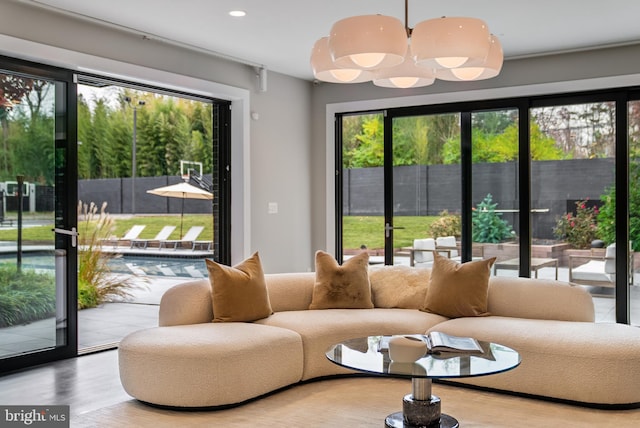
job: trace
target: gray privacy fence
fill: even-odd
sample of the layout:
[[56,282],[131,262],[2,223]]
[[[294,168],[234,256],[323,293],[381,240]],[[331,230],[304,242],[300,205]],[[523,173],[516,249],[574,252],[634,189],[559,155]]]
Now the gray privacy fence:
[[[113,214],[132,213],[132,185],[131,178],[115,178],[113,179],[102,179],[78,180],[78,191],[79,199],[84,202],[95,202],[99,207],[103,202],[107,202],[107,212]],[[170,213],[177,214],[181,213],[182,200],[178,198],[171,198],[148,194],[147,190],[178,183],[183,180],[178,176],[162,176],[160,177],[143,177],[135,179],[135,210],[137,214],[165,214]],[[214,200],[198,200],[188,199],[184,200],[184,212],[195,214],[213,213],[213,204],[217,204],[216,196],[214,191]],[[205,176],[210,180],[212,175]]]
[[[575,210],[575,202],[587,198],[599,205],[601,197],[614,182],[614,159],[586,159],[584,160],[536,161],[531,163],[532,237],[540,239],[553,239],[553,229],[559,216]],[[459,165],[431,165],[427,166],[399,166],[393,168],[394,188],[394,215],[399,216],[416,216],[439,215],[444,209],[455,214],[461,210],[461,169]],[[490,193],[494,203],[498,203],[497,210],[504,210],[502,216],[517,232],[519,223],[518,204],[518,162],[474,164],[472,168],[472,195],[474,207]],[[382,167],[343,170],[343,214],[354,216],[384,216],[383,204],[384,196]]]

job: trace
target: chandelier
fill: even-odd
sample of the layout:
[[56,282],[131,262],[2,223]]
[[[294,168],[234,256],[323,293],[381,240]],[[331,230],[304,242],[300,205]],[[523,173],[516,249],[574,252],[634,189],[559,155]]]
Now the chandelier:
[[320,38],[314,45],[311,55],[311,65],[316,80],[335,83],[359,83],[369,81],[380,87],[403,88],[427,86],[433,84],[436,79],[452,81],[471,81],[491,78],[499,75],[503,61],[503,51],[498,38],[491,34],[486,23],[482,19],[463,17],[446,17],[431,19],[420,22],[412,29],[408,27],[408,0],[405,0],[405,23],[394,17],[379,15],[365,15],[346,18],[334,23],[328,36]]

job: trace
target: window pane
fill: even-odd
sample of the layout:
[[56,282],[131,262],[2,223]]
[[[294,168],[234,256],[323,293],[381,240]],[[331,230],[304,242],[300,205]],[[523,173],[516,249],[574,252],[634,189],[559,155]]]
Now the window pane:
[[[173,283],[206,276],[205,257],[218,257],[220,238],[216,230],[220,216],[220,201],[224,199],[218,182],[219,142],[218,109],[215,103],[113,85],[79,84],[78,89],[78,154],[80,229],[78,344],[81,353],[114,345],[130,331],[157,324],[157,308],[168,276]],[[187,192],[157,194],[149,192],[185,181],[191,186]]]
[[[640,266],[640,254],[636,252],[640,250],[640,101],[633,101],[628,104],[628,111],[629,129],[628,133],[629,153],[629,225],[631,245],[631,285],[638,285],[640,280],[640,275],[635,274],[637,270],[636,266]],[[639,287],[631,287],[630,288],[630,320],[632,325],[640,326],[640,292]]]
[[342,121],[342,166],[343,180],[342,235],[343,261],[365,248],[370,252],[371,261],[380,262],[384,260],[384,125],[382,113],[375,114],[343,116]]
[[541,211],[532,214],[533,237],[541,246],[532,249],[533,257],[557,258],[560,266],[560,279],[579,284],[590,292],[595,298],[597,321],[615,321],[615,259],[615,248],[615,201],[612,197],[615,187],[615,104],[610,102],[545,107],[531,110],[532,172],[532,207]]
[[66,253],[63,248],[56,247],[52,230],[56,225],[56,218],[63,218],[62,203],[56,196],[56,186],[66,178],[55,155],[64,157],[65,149],[56,146],[56,125],[63,127],[64,111],[55,99],[61,99],[65,89],[64,84],[11,74],[0,73],[0,120],[2,129],[0,154],[0,241],[4,241],[0,259],[0,360],[59,348],[67,345],[66,284],[63,280],[66,267]]
[[394,196],[393,201],[394,229],[394,263],[410,264],[419,267],[431,267],[433,260],[432,249],[440,249],[439,253],[460,261],[459,240],[461,233],[460,225],[461,189],[460,148],[460,114],[450,114],[428,115],[394,118],[393,123],[393,168]]
[[472,201],[473,207],[472,218],[473,258],[497,257],[494,271],[496,275],[504,275],[517,276],[519,267],[519,249],[516,232],[519,226],[518,197],[518,113],[515,109],[478,112],[472,113],[472,156],[473,192]]

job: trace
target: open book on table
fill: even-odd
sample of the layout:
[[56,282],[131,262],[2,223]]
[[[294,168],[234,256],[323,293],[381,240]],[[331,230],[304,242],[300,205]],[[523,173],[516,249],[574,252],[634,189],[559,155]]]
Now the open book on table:
[[[409,339],[421,341],[425,343],[430,354],[435,354],[443,352],[455,353],[459,354],[464,353],[483,353],[484,351],[480,344],[476,339],[469,337],[459,337],[440,332],[432,332],[427,335],[403,335]],[[384,336],[378,345],[378,350],[388,350],[389,346],[389,340],[393,336]]]
[[429,353],[449,352],[464,353],[484,353],[483,349],[477,340],[471,337],[463,337],[455,336],[440,332],[433,331],[423,337],[429,351]]

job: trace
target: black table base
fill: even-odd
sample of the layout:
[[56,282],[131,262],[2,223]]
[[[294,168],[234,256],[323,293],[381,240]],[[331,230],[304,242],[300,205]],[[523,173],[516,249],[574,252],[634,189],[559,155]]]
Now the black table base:
[[459,424],[456,419],[446,414],[441,414],[439,421],[437,421],[429,425],[411,425],[405,424],[404,420],[404,416],[403,412],[398,412],[390,415],[385,419],[385,426],[388,428],[459,428]]

